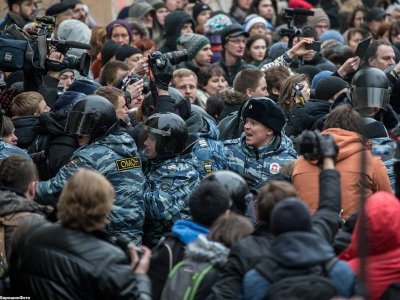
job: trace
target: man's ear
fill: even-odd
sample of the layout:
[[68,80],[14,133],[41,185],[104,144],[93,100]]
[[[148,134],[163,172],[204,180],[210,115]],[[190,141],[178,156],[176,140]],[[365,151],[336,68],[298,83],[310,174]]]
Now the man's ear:
[[275,95],[279,95],[280,94],[279,90],[275,87],[272,88],[272,93]]
[[29,185],[27,190],[25,194],[25,195],[28,199],[33,200],[35,198],[36,186],[36,181],[32,181]]
[[15,3],[11,6],[11,10],[16,13],[19,14],[20,12],[20,5]]
[[368,60],[368,65],[371,66],[372,66],[375,61],[375,58],[374,57],[370,57]]
[[248,98],[253,96],[253,91],[249,88],[247,88],[245,94]]

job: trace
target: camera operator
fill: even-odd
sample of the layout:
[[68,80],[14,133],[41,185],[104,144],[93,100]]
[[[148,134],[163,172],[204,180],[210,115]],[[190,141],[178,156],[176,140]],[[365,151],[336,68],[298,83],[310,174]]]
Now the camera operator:
[[4,29],[13,24],[15,24],[22,28],[27,24],[34,21],[36,17],[38,12],[38,8],[36,2],[33,0],[7,0],[8,8],[8,12],[6,16],[0,21],[0,31],[4,30]]
[[[365,196],[368,197],[376,191],[382,191],[392,192],[391,187],[385,166],[378,157],[373,157],[368,147],[362,130],[360,114],[353,108],[349,105],[341,105],[332,110],[325,121],[323,134],[331,134],[334,138],[339,148],[339,153],[337,160],[336,168],[340,172],[342,180],[341,187],[342,198],[343,218],[346,219],[351,215],[358,210],[360,197],[360,185],[362,173],[360,171],[361,159],[361,155],[365,155],[366,162],[365,166],[367,179],[365,180],[366,186],[364,186]],[[316,211],[318,204],[318,186],[317,182],[318,166],[315,162],[306,160],[301,156],[294,164],[292,179],[301,199],[304,199],[310,208],[312,214]]]

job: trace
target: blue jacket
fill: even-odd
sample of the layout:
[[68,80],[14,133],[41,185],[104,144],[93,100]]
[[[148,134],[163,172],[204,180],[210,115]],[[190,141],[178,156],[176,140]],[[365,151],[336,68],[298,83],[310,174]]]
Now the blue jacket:
[[1,140],[0,138],[0,159],[3,159],[13,154],[17,154],[22,156],[30,161],[32,161],[30,156],[23,150],[17,147],[7,143],[3,142],[2,138]]
[[293,143],[287,136],[282,133],[281,135],[276,135],[273,141],[265,147],[256,149],[246,145],[244,133],[241,138],[230,140],[224,142],[225,147],[226,169],[233,171],[239,174],[245,174],[252,178],[255,182],[255,187],[269,180],[271,176],[277,174],[282,166],[296,159],[297,158],[297,154],[293,147]]
[[396,142],[391,139],[388,137],[380,137],[378,138],[372,138],[370,139],[373,145],[383,146],[387,147],[389,151],[386,153],[380,155],[381,158],[387,170],[387,172],[390,182],[393,191],[395,191],[395,175],[393,169],[394,160],[394,156],[396,151]]
[[73,154],[70,162],[61,168],[55,177],[47,181],[39,182],[36,186],[36,201],[42,204],[54,204],[68,178],[73,174],[81,167],[85,167],[93,169],[104,175],[111,183],[115,190],[115,201],[111,212],[109,216],[110,223],[107,227],[108,232],[113,235],[125,235],[136,244],[140,246],[143,233],[144,215],[144,209],[143,192],[145,189],[145,178],[141,169],[141,161],[138,155],[135,142],[130,136],[125,133],[111,134],[91,143],[78,148]]
[[196,168],[197,164],[197,160],[189,154],[179,155],[163,160],[150,160],[148,166],[145,171],[148,187],[143,196],[145,204],[146,220],[146,238],[148,238],[151,244],[156,244],[163,234],[170,231],[173,224],[177,221],[184,219],[189,219],[188,198],[192,191],[199,182],[200,178]]
[[200,234],[207,235],[208,235],[209,231],[209,229],[194,222],[195,221],[187,220],[183,220],[175,223],[172,227],[172,233],[176,235],[183,244],[187,245],[192,242],[193,242],[197,239]]
[[[315,234],[310,232],[289,232],[281,235],[273,241],[270,251],[272,259],[280,265],[294,268],[299,267],[313,265],[320,265],[326,263],[335,257],[333,249],[326,241]],[[329,277],[336,288],[339,295],[345,297],[349,297],[353,295],[354,288],[356,281],[356,277],[347,263],[343,261],[337,261],[329,272]],[[257,271],[258,264],[256,268],[249,271],[245,274],[243,285],[244,299],[249,300],[264,299],[271,284],[268,280]]]
[[197,170],[202,178],[211,173],[220,170],[224,168],[225,161],[224,154],[224,147],[223,142],[219,140],[219,131],[217,125],[210,119],[204,116],[202,116],[204,126],[201,128],[197,134],[199,138],[198,138],[193,147],[192,152],[197,159],[199,163]]

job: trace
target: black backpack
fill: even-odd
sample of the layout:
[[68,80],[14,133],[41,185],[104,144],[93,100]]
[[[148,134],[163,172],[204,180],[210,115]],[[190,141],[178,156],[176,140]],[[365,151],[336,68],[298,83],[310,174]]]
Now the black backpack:
[[268,280],[271,284],[266,295],[265,299],[270,300],[329,300],[338,294],[335,286],[328,276],[329,272],[336,263],[338,261],[336,257],[321,265],[306,266],[301,268],[290,268],[284,267],[275,262],[272,258],[268,257],[259,264],[257,265],[256,270]]

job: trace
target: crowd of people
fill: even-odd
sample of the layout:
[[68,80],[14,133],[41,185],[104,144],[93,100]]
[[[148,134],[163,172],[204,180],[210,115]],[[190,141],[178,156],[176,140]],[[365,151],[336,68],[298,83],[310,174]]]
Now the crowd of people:
[[[233,0],[230,11],[219,10],[216,3],[182,0],[137,0],[122,9],[107,26],[98,26],[83,0],[60,0],[40,13],[34,0],[7,0],[8,10],[0,25],[0,98],[0,294],[6,296],[25,296],[31,299],[309,299],[358,299],[375,300],[400,299],[400,236],[399,169],[396,151],[400,134],[400,4],[391,1],[331,0]],[[30,39],[33,55],[18,69],[9,41]],[[43,48],[43,33],[50,39]],[[34,64],[40,58],[44,64]]]

